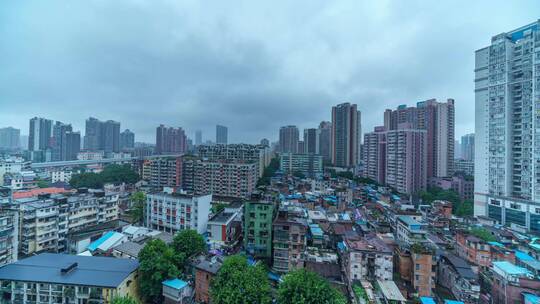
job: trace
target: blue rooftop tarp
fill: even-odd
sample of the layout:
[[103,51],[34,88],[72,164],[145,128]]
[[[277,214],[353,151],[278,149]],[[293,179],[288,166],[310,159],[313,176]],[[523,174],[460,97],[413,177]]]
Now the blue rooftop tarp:
[[346,249],[346,244],[345,246],[344,242],[339,242],[338,241],[337,246],[340,251],[345,251]]
[[503,244],[499,242],[492,241],[487,243],[493,246],[503,248],[504,246]]
[[526,253],[518,250],[514,250],[516,258],[522,261],[534,261],[535,259],[533,257]]
[[184,281],[177,278],[174,279],[166,280],[161,283],[164,285],[170,287],[174,289],[179,290],[183,288],[188,285],[187,282]]
[[420,297],[420,300],[422,304],[436,304],[435,300],[431,297]]
[[522,267],[517,266],[507,261],[499,261],[491,263],[495,266],[499,268],[506,273],[510,275],[523,275],[530,274],[530,272],[526,269]]
[[532,304],[540,304],[540,297],[536,295],[528,293],[524,293],[525,303],[527,304],[531,303]]
[[115,232],[114,231],[110,231],[106,233],[98,239],[90,244],[87,248],[87,249],[91,251],[95,251],[98,247],[111,237],[113,236]]
[[323,236],[323,232],[319,225],[315,224],[311,224],[309,225],[311,233],[315,236],[319,236],[321,237]]
[[444,302],[446,304],[464,304],[464,302],[452,300],[449,300],[445,299]]

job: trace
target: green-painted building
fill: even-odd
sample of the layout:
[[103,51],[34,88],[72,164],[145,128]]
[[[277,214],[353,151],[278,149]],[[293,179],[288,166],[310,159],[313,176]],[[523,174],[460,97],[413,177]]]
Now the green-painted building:
[[272,226],[275,208],[274,203],[270,201],[258,200],[245,202],[244,207],[244,247],[247,253],[257,258],[265,258],[270,259],[272,255]]

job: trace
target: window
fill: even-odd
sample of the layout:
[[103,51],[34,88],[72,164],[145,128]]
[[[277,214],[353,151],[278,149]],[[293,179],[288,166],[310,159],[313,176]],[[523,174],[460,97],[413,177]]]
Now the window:
[[420,264],[416,264],[415,267],[416,270],[420,270]]

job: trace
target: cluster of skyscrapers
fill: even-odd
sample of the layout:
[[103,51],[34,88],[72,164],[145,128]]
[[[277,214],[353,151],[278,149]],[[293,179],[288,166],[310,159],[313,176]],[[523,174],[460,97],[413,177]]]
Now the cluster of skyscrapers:
[[[72,125],[39,117],[35,117],[30,120],[29,126],[28,147],[28,158],[35,162],[76,160],[81,149],[81,135],[79,131],[74,131]],[[117,153],[125,149],[129,149],[134,147],[134,133],[128,130],[126,130],[120,133],[120,123],[112,120],[104,121],[91,117],[86,120],[85,134],[82,147],[84,151],[93,152],[100,152],[105,155],[109,155],[112,153]]]
[[325,121],[321,122],[318,128],[309,128],[304,130],[303,135],[303,140],[300,140],[300,133],[297,126],[291,125],[281,127],[279,133],[279,144],[278,151],[282,153],[305,154],[311,154],[320,155],[326,162],[331,163],[337,167],[350,168],[354,168],[360,163],[361,137],[361,114],[356,104],[344,103],[332,107],[332,122]]

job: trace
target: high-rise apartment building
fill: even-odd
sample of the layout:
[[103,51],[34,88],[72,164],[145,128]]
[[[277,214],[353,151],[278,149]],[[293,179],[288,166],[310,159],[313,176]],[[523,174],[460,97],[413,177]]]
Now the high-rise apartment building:
[[364,133],[363,156],[363,176],[371,179],[381,184],[385,184],[386,180],[386,130],[384,126],[375,127],[374,132]]
[[461,159],[467,160],[468,161],[472,161],[474,158],[475,134],[468,134],[461,137],[461,145],[460,143],[461,149]]
[[101,139],[102,149],[105,153],[120,152],[120,122],[109,120],[102,123],[101,130]]
[[182,164],[182,189],[191,193],[198,195],[212,194],[218,196],[225,197],[240,198],[244,199],[249,197],[255,191],[258,178],[258,164],[251,162],[219,160],[212,161],[199,159],[191,157],[184,157]]
[[216,143],[219,144],[227,144],[228,142],[228,128],[225,126],[220,125],[216,125]]
[[134,149],[135,145],[135,135],[131,130],[127,129],[120,133],[120,150],[127,150]]
[[537,205],[540,200],[540,82],[539,74],[540,54],[540,20],[511,31],[493,36],[490,45],[476,51],[475,56],[475,180],[475,200],[474,212],[475,216],[487,216],[505,225],[515,225],[540,233],[540,209]]
[[52,152],[52,161],[59,161],[63,160],[62,152],[63,140],[65,140],[65,133],[73,131],[71,124],[65,124],[59,121],[54,124],[53,128],[51,144]]
[[200,145],[197,150],[197,153],[201,158],[213,161],[218,160],[231,161],[252,162],[257,165],[258,177],[262,176],[265,167],[269,165],[270,161],[270,148],[264,145],[242,144],[229,144],[225,145]]
[[361,114],[356,104],[342,103],[332,108],[332,162],[334,166],[341,167],[354,167],[360,163],[361,135]]
[[332,130],[332,126],[331,122],[325,121],[324,121],[320,123],[318,130],[318,134],[319,140],[318,138],[319,148],[319,153],[323,158],[324,161],[330,162],[332,158],[331,149],[332,142],[331,139]]
[[12,127],[8,127],[4,128],[0,128],[0,149],[5,149],[9,150],[18,149],[21,147],[20,136],[20,130]]
[[174,188],[182,186],[182,157],[174,157],[148,157],[142,161],[142,179],[147,182],[150,188],[160,190],[166,187],[170,187]]
[[409,194],[416,193],[421,190],[425,190],[427,185],[427,172],[426,168],[427,160],[427,145],[426,140],[428,131],[416,129],[412,129],[409,123],[399,124],[397,130],[391,130],[386,132],[386,153],[385,180],[386,184],[400,192]]
[[298,153],[299,132],[298,127],[291,125],[288,126],[284,126],[280,128],[279,137],[279,151],[285,153],[289,152],[290,153]]
[[56,161],[77,160],[77,155],[80,150],[80,132],[73,132],[72,126],[69,124],[65,124],[61,122],[57,121],[53,127],[53,136],[51,140],[52,155],[51,160]]
[[120,123],[115,121],[109,120],[104,122],[92,117],[91,117],[86,120],[86,124],[84,142],[84,148],[89,151],[103,151],[106,153],[120,152]]
[[86,120],[85,126],[84,149],[90,151],[96,151],[100,150],[101,123],[102,122],[95,118],[91,117]]
[[308,129],[304,129],[304,149],[303,151],[299,151],[299,153],[319,154],[319,130],[316,128],[310,128]]
[[33,117],[35,118],[30,119],[29,133],[28,146],[28,150],[33,151],[42,151],[47,150],[50,146],[50,142],[52,130],[52,121],[44,118]]
[[384,114],[384,119],[386,130],[396,130],[401,123],[409,123],[412,129],[420,129],[426,131],[427,156],[427,175],[428,179],[434,177],[445,177],[453,175],[453,168],[455,137],[455,112],[453,99],[448,99],[447,102],[438,102],[435,98],[417,103],[416,107],[408,107],[404,105],[399,106],[396,110],[386,110]]
[[195,133],[195,145],[197,146],[202,144],[202,132],[201,130],[197,130]]
[[280,153],[280,170],[286,173],[292,174],[301,173],[307,177],[313,178],[322,176],[323,172],[323,161],[322,156],[310,153]]
[[156,145],[155,150],[156,154],[172,154],[185,153],[187,150],[187,138],[183,129],[181,128],[168,127],[164,125],[160,125],[156,130]]

